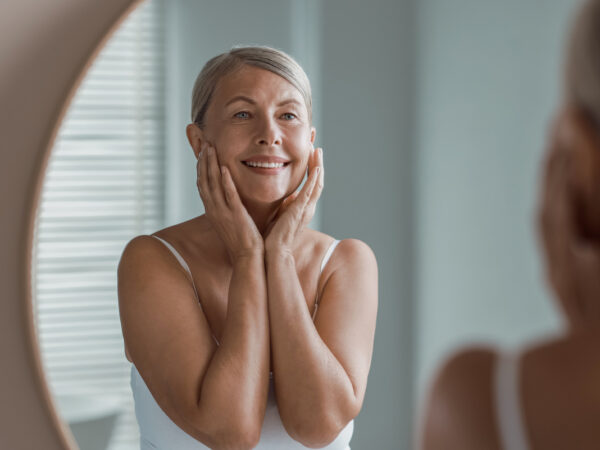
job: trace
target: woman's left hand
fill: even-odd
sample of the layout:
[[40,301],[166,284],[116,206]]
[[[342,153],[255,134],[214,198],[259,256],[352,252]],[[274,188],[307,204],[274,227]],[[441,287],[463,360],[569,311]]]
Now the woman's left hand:
[[303,227],[308,224],[314,215],[316,204],[322,192],[324,176],[322,151],[321,147],[313,150],[308,162],[308,177],[302,189],[298,192],[294,192],[283,201],[276,216],[270,224],[265,234],[265,251],[270,252],[275,250],[291,252],[296,237]]

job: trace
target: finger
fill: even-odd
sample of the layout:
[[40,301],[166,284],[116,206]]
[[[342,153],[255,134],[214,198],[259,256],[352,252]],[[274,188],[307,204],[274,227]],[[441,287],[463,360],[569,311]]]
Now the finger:
[[316,176],[316,180],[314,188],[312,190],[309,200],[305,206],[305,209],[303,215],[303,224],[308,224],[314,215],[316,209],[316,205],[321,195],[324,183],[324,175],[322,155],[322,149],[320,148],[316,151],[317,165],[315,168],[319,172]]
[[[294,192],[288,196],[283,200],[271,222],[271,226],[272,225],[289,209],[290,205],[292,205],[298,196],[299,194],[298,192]],[[266,229],[269,231],[270,227]]]
[[212,146],[207,149],[208,185],[213,201],[216,205],[221,205],[225,204],[225,199],[222,187],[222,178],[215,149]]
[[313,147],[309,165],[309,173],[311,173],[311,171],[315,170],[315,168],[319,166],[319,154],[318,149],[317,149]]
[[320,175],[319,181],[319,185],[320,189],[322,189],[324,185],[324,166],[323,153],[323,149],[319,147],[318,152],[319,150],[319,156],[318,154],[319,159]]
[[317,183],[312,195],[311,201],[316,201],[319,197],[323,188],[324,184],[324,174],[323,159],[322,148],[317,148],[317,165],[315,166],[319,168],[319,173],[317,179]]
[[234,209],[240,208],[242,205],[241,200],[238,193],[229,171],[227,167],[222,166],[221,170],[222,176],[222,183],[226,201],[229,206]]
[[282,210],[285,210],[289,205],[293,203],[298,196],[299,193],[297,192],[293,192],[293,193],[288,196],[288,197],[284,199],[281,206]]
[[200,195],[205,207],[207,207],[212,204],[212,200],[210,194],[208,183],[207,153],[206,148],[199,154],[198,163],[198,171],[197,184]]
[[316,158],[315,160],[316,151],[314,147],[311,147],[310,153],[308,157],[307,164],[307,171],[306,169],[307,180],[308,182],[308,178],[313,171],[316,166]]
[[306,182],[299,194],[298,198],[301,202],[302,209],[304,209],[309,202],[317,184],[317,181],[319,177],[321,167],[316,167],[309,176],[309,178]]
[[313,190],[315,186],[319,170],[319,167],[312,171],[312,172],[300,191],[295,196],[290,203],[286,210],[290,212],[294,216],[298,222],[301,222],[304,215],[304,211],[306,206],[310,199]]

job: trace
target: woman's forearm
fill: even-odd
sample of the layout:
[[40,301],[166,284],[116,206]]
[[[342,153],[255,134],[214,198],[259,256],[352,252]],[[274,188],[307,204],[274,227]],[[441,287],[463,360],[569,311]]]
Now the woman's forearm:
[[270,354],[266,280],[263,252],[237,258],[234,264],[233,271],[229,286],[227,314],[221,341],[206,371],[202,382],[198,405],[203,420],[210,422],[212,427],[227,433],[228,426],[241,427],[259,434],[264,416],[268,391]]
[[273,359],[276,393],[282,420],[292,437],[306,444],[320,445],[328,443],[353,416],[354,407],[356,403],[354,389],[347,373],[318,334],[306,305],[306,301],[298,277],[292,253],[281,251],[271,251],[266,254],[268,300],[269,304],[269,319],[271,335],[271,350]]

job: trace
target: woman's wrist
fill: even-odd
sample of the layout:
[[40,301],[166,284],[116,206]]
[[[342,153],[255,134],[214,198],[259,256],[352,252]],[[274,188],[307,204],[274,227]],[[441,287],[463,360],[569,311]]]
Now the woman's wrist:
[[244,249],[236,252],[231,255],[234,262],[244,260],[263,259],[265,254],[264,247],[254,247],[252,248]]
[[290,258],[294,260],[293,252],[288,246],[282,245],[270,245],[265,247],[265,260],[267,263],[277,261],[285,260]]

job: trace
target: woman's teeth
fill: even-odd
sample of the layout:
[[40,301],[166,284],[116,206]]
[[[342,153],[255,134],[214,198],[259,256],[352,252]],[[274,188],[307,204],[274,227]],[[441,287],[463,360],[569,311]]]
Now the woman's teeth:
[[247,161],[243,163],[250,167],[269,168],[279,168],[284,166],[284,163],[275,163],[257,162],[253,162]]

